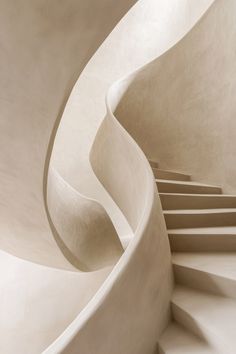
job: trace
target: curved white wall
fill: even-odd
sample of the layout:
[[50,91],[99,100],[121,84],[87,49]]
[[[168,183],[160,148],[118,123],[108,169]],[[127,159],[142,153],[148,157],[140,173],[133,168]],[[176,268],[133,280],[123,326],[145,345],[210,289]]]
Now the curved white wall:
[[75,267],[83,271],[88,271],[100,269],[114,264],[122,254],[123,249],[113,225],[111,221],[106,213],[99,203],[94,200],[84,198],[67,183],[52,167],[50,170],[48,188],[48,204],[53,224],[55,228],[54,235],[57,241],[58,245],[65,255]]
[[[122,0],[115,8],[111,0],[104,0],[98,4],[93,1],[80,2],[71,0],[58,6],[57,1],[42,1],[36,0],[6,1],[2,0],[1,5],[0,17],[2,54],[1,59],[1,137],[0,162],[1,176],[0,231],[2,236],[0,242],[1,248],[25,258],[39,262],[45,262],[45,252],[52,255],[50,262],[61,257],[57,253],[45,211],[43,193],[45,187],[48,162],[56,128],[60,119],[67,98],[74,82],[93,53],[118,20],[135,1]],[[95,20],[91,12],[91,6],[97,15]],[[109,12],[109,22],[104,20]]]
[[[212,6],[197,25],[185,38],[169,51],[142,70],[140,72],[130,87],[117,112],[121,121],[143,149],[148,157],[159,160],[163,168],[176,169],[192,173],[193,177],[199,180],[221,185],[226,193],[235,193],[236,189],[235,148],[235,81],[234,77],[235,69],[235,2],[216,0]],[[135,97],[142,97],[138,102]],[[129,116],[130,120],[125,119]]]
[[109,195],[99,183],[91,168],[89,161],[89,154],[97,131],[106,113],[105,97],[110,85],[116,80],[161,54],[179,40],[193,25],[213,0],[167,0],[139,0],[135,5],[116,27],[89,62],[75,86],[67,104],[57,135],[53,155],[53,165],[68,183],[80,192],[89,197],[94,198],[101,202],[109,214],[121,239],[131,237],[133,233],[128,223]]
[[98,177],[104,185],[122,211],[132,227],[135,236],[103,285],[89,304],[66,330],[48,349],[44,354],[49,354],[57,352],[68,353],[111,353],[115,354],[126,353],[132,354],[155,353],[158,338],[169,321],[169,305],[172,288],[172,275],[169,244],[163,215],[151,169],[143,153],[132,139],[117,121],[113,115],[113,111],[118,103],[124,85],[116,85],[110,89],[107,100],[108,104],[107,115],[97,134],[91,153],[91,160]]
[[[97,217],[110,228],[111,237],[105,237],[110,247],[100,249],[105,251],[104,258],[88,249],[86,260],[90,260],[89,270],[101,269],[91,272],[81,272],[68,254],[63,255],[49,222],[46,210],[46,185],[49,160],[57,126],[72,86],[88,60],[116,23],[135,1],[131,0],[122,0],[118,3],[112,0],[92,1],[83,1],[71,0],[64,2],[40,0],[20,0],[14,1],[2,0],[0,4],[0,42],[1,46],[0,71],[0,85],[1,89],[0,106],[0,179],[1,183],[0,220],[0,261],[1,265],[0,288],[0,353],[29,354],[42,352],[71,322],[89,301],[108,275],[122,251],[120,243],[113,227],[103,208],[95,208]],[[73,209],[73,203],[69,203],[63,215],[70,214]],[[86,226],[91,229],[92,224],[89,219]],[[54,203],[55,213],[60,205]],[[73,255],[78,254],[73,244]],[[90,216],[95,209],[89,208]],[[92,242],[97,242],[95,233]],[[99,234],[98,241],[103,237]]]
[[[63,348],[63,353],[75,353],[79,351],[86,353],[124,353],[134,354],[146,352],[153,353],[156,349],[156,343],[160,334],[168,321],[169,303],[172,286],[172,278],[169,249],[164,221],[152,174],[143,154],[116,120],[112,113],[124,93],[126,87],[132,80],[132,76],[118,84],[112,87],[107,97],[108,107],[107,115],[96,136],[91,152],[91,162],[98,177],[124,214],[133,230],[135,238],[111,274],[109,280],[99,291],[94,300],[96,307],[95,312],[89,305],[82,315],[85,319],[82,328],[80,324],[81,316],[77,318],[65,332],[48,350],[47,354],[52,353],[56,350]],[[67,117],[68,121],[61,121],[66,125],[69,121],[73,128],[73,112],[74,106]],[[140,287],[140,279],[145,279],[145,286]],[[59,147],[63,132],[61,124],[61,136],[57,142]],[[89,339],[92,333],[93,339],[92,344]],[[121,330],[125,322],[125,331]],[[77,91],[73,91],[74,99]],[[109,328],[109,336],[107,336],[107,328]],[[71,147],[68,140],[68,149]],[[126,115],[126,120],[130,119]]]
[[[122,253],[122,248],[114,228],[103,207],[92,199],[85,199],[71,178],[80,179],[78,166],[80,160],[75,158],[80,146],[73,139],[79,139],[79,135],[73,134],[73,119],[69,123],[69,130],[62,126],[63,136],[72,140],[62,140],[65,151],[59,158],[59,167],[65,166],[61,177],[52,165],[47,185],[48,166],[55,135],[68,95],[75,80],[92,54],[117,21],[135,1],[129,0],[102,0],[97,3],[91,0],[84,2],[71,0],[58,6],[58,1],[24,0],[10,2],[3,0],[1,4],[0,18],[2,51],[1,62],[1,146],[0,157],[1,181],[0,226],[1,236],[0,247],[9,253],[1,253],[2,270],[1,277],[1,352],[30,354],[41,352],[51,343],[45,353],[61,352],[90,354],[121,353],[137,354],[153,352],[159,335],[169,319],[169,303],[172,287],[172,277],[169,246],[160,203],[150,168],[141,151],[115,119],[112,110],[107,111],[110,126],[103,136],[97,136],[94,146],[99,147],[92,155],[94,168],[122,212],[115,205],[101,187],[91,188],[91,194],[101,201],[118,222],[116,228],[136,236],[111,273],[112,267]],[[107,137],[107,132],[113,134],[114,140],[112,157],[100,148]],[[126,171],[132,189],[128,187],[124,196],[122,171]],[[119,154],[119,143],[124,143],[130,155]],[[73,171],[66,162],[70,151],[74,165]],[[86,132],[87,126],[80,120],[78,125]],[[92,129],[88,131],[90,138],[95,136],[94,124]],[[105,169],[98,171],[99,160]],[[95,246],[102,245],[97,253]],[[86,189],[93,185],[86,182]],[[131,165],[129,155],[134,160]],[[88,219],[83,218],[83,210]],[[92,232],[99,228],[100,232]]]

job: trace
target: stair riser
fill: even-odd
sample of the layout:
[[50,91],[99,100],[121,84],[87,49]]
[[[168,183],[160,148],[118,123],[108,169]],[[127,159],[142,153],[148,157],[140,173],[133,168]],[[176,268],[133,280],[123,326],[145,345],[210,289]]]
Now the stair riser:
[[236,212],[220,213],[221,212],[217,213],[195,214],[168,214],[164,213],[167,229],[185,228],[204,227],[230,226],[236,226]]
[[212,345],[212,347],[216,347],[217,345],[217,353],[219,349],[222,353],[226,353],[227,351],[224,344],[221,340],[219,335],[220,334],[209,331],[207,327],[206,327],[196,319],[191,316],[191,314],[190,314],[178,306],[176,303],[172,302],[171,307],[172,305],[172,314],[174,319],[184,327],[193,333],[201,339],[206,341]]
[[173,319],[191,332],[195,335],[203,340],[205,340],[206,339],[204,331],[196,322],[196,321],[183,310],[173,302],[172,301],[171,306]]
[[161,170],[154,168],[153,167],[153,171],[155,178],[160,179],[172,180],[183,181],[190,181],[190,176],[188,175],[183,174],[174,172]]
[[213,196],[197,196],[185,195],[187,196],[181,195],[164,195],[160,194],[161,203],[164,210],[171,210],[171,209],[175,210],[180,209],[204,209],[227,208],[236,208],[236,197],[220,196],[215,195]]
[[160,181],[156,183],[158,188],[159,193],[181,193],[200,194],[220,194],[221,192],[221,188],[217,187],[205,186],[199,186],[184,184],[180,185],[180,184],[165,183],[165,182]]
[[173,264],[175,280],[177,284],[187,286],[199,290],[209,292],[213,294],[227,297],[236,298],[236,281],[232,279],[229,279],[209,273],[179,265]]
[[157,162],[153,160],[149,160],[148,158],[149,163],[152,168],[158,168],[158,162]]
[[169,234],[169,238],[172,252],[229,252],[236,251],[236,235],[210,235],[205,234],[197,235],[183,235],[179,234],[177,235]]
[[157,353],[174,354],[217,354],[215,350],[213,350],[209,344],[204,341],[191,333],[185,328],[181,326],[175,322],[172,322],[167,328],[162,335],[159,341],[159,352]]

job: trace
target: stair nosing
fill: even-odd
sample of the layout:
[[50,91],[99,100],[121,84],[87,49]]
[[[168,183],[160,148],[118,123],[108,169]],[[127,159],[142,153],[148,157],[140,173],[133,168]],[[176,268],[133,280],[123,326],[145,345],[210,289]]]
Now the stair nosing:
[[209,208],[205,209],[201,208],[203,209],[171,209],[163,210],[164,215],[165,214],[172,215],[179,215],[177,214],[184,215],[188,215],[201,214],[199,215],[208,214],[227,213],[236,213],[236,208]]
[[184,185],[204,187],[213,188],[217,188],[221,189],[221,187],[216,185],[211,185],[199,182],[193,181],[185,181],[177,180],[159,179],[155,178],[156,182],[159,183],[175,184]]
[[[167,232],[173,234],[179,234],[183,233],[187,235],[200,235],[202,234],[211,235],[211,233],[207,233],[206,230],[207,229],[208,231],[212,231],[213,236],[215,231],[216,233],[216,230],[222,231],[222,233],[215,234],[218,235],[234,235],[234,233],[228,233],[224,232],[227,231],[227,228],[235,228],[235,236],[236,234],[236,226],[211,226],[209,227],[199,227],[185,228],[181,228],[167,229]],[[200,233],[190,232],[193,231],[194,231],[195,230]]]
[[236,195],[222,194],[210,194],[186,193],[181,193],[163,192],[159,192],[159,195],[162,196],[176,196],[193,197],[206,197],[219,198],[217,197],[224,198],[236,198]]

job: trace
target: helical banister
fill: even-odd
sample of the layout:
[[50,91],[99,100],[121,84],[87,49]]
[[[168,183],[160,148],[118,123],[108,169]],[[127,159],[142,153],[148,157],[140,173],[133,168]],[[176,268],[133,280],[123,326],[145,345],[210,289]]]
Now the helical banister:
[[[45,354],[59,353],[76,353],[80,352],[85,354],[95,352],[100,354],[109,353],[117,354],[124,353],[134,354],[153,351],[156,345],[156,338],[162,331],[169,319],[169,304],[172,288],[172,277],[170,257],[170,253],[162,210],[151,170],[146,158],[138,146],[114,117],[113,112],[126,86],[127,81],[120,81],[111,88],[107,97],[107,115],[98,132],[91,153],[91,160],[93,167],[101,181],[112,196],[127,218],[134,231],[134,237],[124,253],[94,297],[65,331],[45,352]],[[121,327],[125,320],[125,332]],[[114,342],[120,344],[114,348]],[[105,335],[109,328],[109,336]],[[105,174],[104,180],[101,171]]]

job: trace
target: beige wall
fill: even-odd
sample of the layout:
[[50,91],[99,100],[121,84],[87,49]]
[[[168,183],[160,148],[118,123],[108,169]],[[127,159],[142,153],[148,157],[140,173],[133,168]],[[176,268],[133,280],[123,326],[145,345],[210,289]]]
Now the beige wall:
[[[93,299],[64,332],[48,349],[46,353],[53,353],[59,350],[64,353],[76,353],[80,351],[84,353],[127,353],[131,354],[154,353],[159,335],[169,319],[169,303],[172,287],[172,277],[169,246],[160,203],[150,169],[141,151],[119,125],[112,116],[112,110],[108,110],[108,114],[100,129],[91,152],[91,160],[96,174],[122,211],[132,227],[134,238],[107,280],[99,290]],[[124,63],[117,55],[117,42],[113,48],[115,58],[112,62],[112,51],[107,51],[107,60],[92,73],[90,79],[90,84],[85,85],[88,95],[79,96],[79,81],[74,89],[61,124],[55,151],[55,166],[62,174],[76,189],[80,190],[84,184],[88,194],[96,197],[105,204],[102,189],[97,189],[97,183],[91,182],[89,173],[83,174],[83,163],[88,156],[98,125],[94,125],[94,116],[100,112],[106,113],[97,100],[104,95],[107,86],[106,75],[102,76],[102,66],[106,69],[110,78],[115,62]],[[79,115],[79,103],[82,104],[84,115]],[[124,52],[128,60],[135,57]],[[64,161],[60,160],[60,153],[64,151]],[[105,86],[101,82],[98,77],[104,77]],[[103,115],[99,115],[97,122],[101,121]],[[127,32],[123,32],[124,38],[128,38]],[[72,166],[73,159],[79,163]],[[87,120],[87,124],[82,123],[82,119]],[[86,140],[79,140],[79,135]],[[61,168],[61,161],[66,169]],[[101,63],[105,58],[100,56]],[[185,31],[190,28],[186,25]],[[92,117],[87,113],[92,112]],[[61,149],[66,146],[66,150]],[[65,161],[69,163],[64,165]]]
[[69,99],[58,132],[53,157],[53,165],[68,183],[81,193],[97,200],[103,205],[109,214],[121,239],[132,235],[132,230],[123,215],[98,181],[91,168],[89,160],[89,154],[98,129],[106,113],[105,97],[109,87],[114,81],[143,65],[164,52],[181,38],[193,25],[213,0],[139,0],[137,3],[116,27],[89,62],[75,86]]
[[[53,224],[48,221],[46,195],[48,165],[55,134],[65,103],[73,84],[90,57],[117,21],[135,1],[129,0],[76,1],[72,0],[58,4],[58,1],[27,0],[13,1],[2,0],[0,15],[1,44],[3,48],[0,61],[1,109],[0,149],[1,193],[0,214],[1,250],[1,277],[0,287],[1,319],[1,351],[5,353],[19,353],[29,354],[41,352],[55,339],[61,335],[48,351],[57,352],[108,353],[126,353],[135,354],[153,351],[157,338],[167,321],[172,282],[170,254],[164,221],[151,172],[146,160],[142,157],[148,176],[148,189],[140,196],[139,205],[130,205],[124,213],[130,214],[130,221],[136,236],[111,273],[111,268],[121,254],[121,246],[114,230],[102,207],[91,199],[81,203],[84,198],[60,176],[59,181],[51,175],[48,185],[48,203]],[[110,225],[104,234],[100,231],[95,240],[91,237],[90,242],[100,241],[100,237],[107,237],[109,247],[101,247],[99,251],[107,251],[108,258],[91,248],[92,254],[99,259],[99,264],[93,261],[87,265],[92,255],[82,260],[88,250],[86,246],[80,258],[81,225],[88,227],[95,225],[98,220]],[[67,240],[66,248],[73,254],[68,256],[56,239],[56,232]],[[79,176],[78,161],[74,159],[75,168],[69,176]],[[73,257],[78,257],[88,267],[84,269]],[[62,151],[62,162],[66,163],[68,155]],[[79,141],[79,135],[70,134],[72,143],[74,137]],[[141,203],[146,197],[148,202],[141,208]],[[87,127],[79,123],[86,135]],[[62,147],[67,151],[66,141]],[[137,153],[142,155],[139,149],[135,147]],[[124,160],[126,169],[129,161]],[[114,182],[111,189],[117,188]],[[109,340],[103,341],[106,334]],[[143,213],[142,222],[138,220]],[[111,263],[111,267],[104,267]],[[118,199],[117,204],[122,204]]]
[[[48,163],[55,134],[66,100],[75,81],[88,60],[116,23],[135,1],[128,0],[115,1],[111,0],[87,1],[70,0],[62,2],[55,0],[0,0],[0,93],[0,235],[0,352],[6,354],[26,354],[41,353],[73,320],[93,296],[111,271],[112,267],[121,253],[121,246],[113,227],[103,208],[100,206],[96,221],[109,224],[108,228],[119,249],[114,257],[107,259],[111,266],[107,267],[103,259],[98,271],[90,272],[80,272],[70,257],[66,258],[55,239],[47,217],[45,200]],[[64,204],[63,217],[70,219],[74,205],[63,200]],[[86,225],[91,227],[89,216],[94,212],[94,208],[88,208]],[[77,193],[72,193],[77,203],[79,198]],[[89,269],[97,269],[97,265],[93,264]],[[62,205],[54,204],[56,210]],[[76,214],[73,220],[75,228]],[[100,232],[99,239],[104,235]],[[97,252],[98,258],[103,258]]]
[[[168,321],[169,302],[172,286],[172,277],[169,247],[160,203],[150,169],[141,151],[117,122],[112,112],[123,93],[126,83],[112,87],[107,98],[107,114],[96,136],[91,152],[91,160],[95,173],[122,211],[132,227],[135,237],[111,274],[110,280],[111,288],[106,294],[107,287],[102,287],[98,293],[98,299],[101,303],[80,329],[79,316],[63,335],[48,349],[47,354],[64,347],[63,353],[91,352],[120,354],[121,353],[137,354],[146,353],[155,353],[157,339]],[[101,73],[97,72],[95,87],[91,86],[95,76],[91,76],[91,83],[89,95],[91,101],[93,92],[100,87],[98,77]],[[86,109],[95,109],[96,105],[91,106],[92,100]],[[96,333],[93,337],[93,341],[89,341],[91,332]],[[145,279],[143,286],[140,287],[140,279]],[[69,123],[63,120],[64,128]],[[79,154],[85,150],[74,150]],[[72,119],[73,109],[75,104],[70,112]],[[70,140],[66,148],[70,148]],[[109,336],[106,335],[109,326]],[[74,99],[77,94],[74,90]],[[89,305],[86,311],[90,312]],[[103,91],[97,96],[100,97]],[[93,124],[93,121],[87,122]]]
[[137,233],[134,241],[126,251],[109,278],[109,282],[104,283],[105,287],[101,288],[92,302],[81,315],[83,319],[83,326],[79,326],[79,321],[75,320],[62,336],[44,353],[51,354],[59,352],[65,354],[76,354],[80,353],[87,354],[144,354],[156,354],[158,338],[168,323],[169,315],[169,305],[173,282],[171,265],[166,235],[166,231],[163,227],[162,214],[159,219],[160,202],[156,195],[150,205],[152,211],[148,218],[149,222]]
[[[70,0],[59,5],[57,1],[25,0],[14,1],[2,0],[0,4],[0,26],[2,51],[0,61],[0,85],[1,89],[0,106],[1,117],[0,122],[0,178],[2,187],[0,193],[0,248],[18,256],[46,264],[51,264],[53,258],[56,264],[64,261],[52,236],[45,209],[43,191],[46,187],[47,167],[55,134],[66,100],[75,81],[89,59],[116,23],[135,1],[131,0],[122,0],[115,8],[113,0],[104,0],[99,2]],[[91,6],[97,15],[95,19],[91,11]],[[109,21],[103,21],[109,15]]]
[[132,135],[150,158],[159,160],[162,167],[186,171],[192,173],[194,178],[221,185],[227,193],[235,193],[236,189],[235,144],[236,136],[235,115],[236,107],[235,102],[236,82],[234,77],[236,69],[235,50],[236,31],[235,20],[236,3],[232,0],[227,1],[216,0],[208,12],[197,25],[185,38],[169,51],[149,65],[139,73],[131,85],[117,112],[122,123]]

